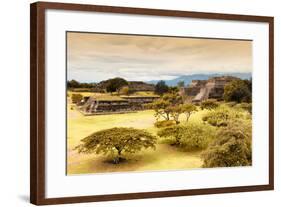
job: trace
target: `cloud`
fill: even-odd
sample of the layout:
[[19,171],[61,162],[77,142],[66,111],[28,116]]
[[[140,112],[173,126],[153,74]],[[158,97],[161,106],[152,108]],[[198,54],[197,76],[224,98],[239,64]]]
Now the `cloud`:
[[117,77],[123,77],[129,80],[140,80],[145,81],[157,79],[170,79],[182,75],[199,73],[236,72],[252,72],[252,41],[225,40],[186,38],[158,37],[145,36],[123,35],[115,35],[83,33],[68,33],[67,57],[68,73],[68,79],[75,79],[81,81],[97,82],[108,78]]

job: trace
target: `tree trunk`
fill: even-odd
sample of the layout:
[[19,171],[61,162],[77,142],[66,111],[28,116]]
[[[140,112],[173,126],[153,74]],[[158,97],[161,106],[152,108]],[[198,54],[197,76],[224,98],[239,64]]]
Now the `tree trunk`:
[[120,163],[121,153],[122,150],[116,147],[116,149],[118,152],[117,156],[115,157],[113,161],[115,165],[116,164],[119,164]]
[[175,145],[178,146],[180,145],[180,138],[176,136],[176,138],[175,136],[176,141]]
[[186,116],[186,120],[188,123],[189,117],[190,119],[190,114],[187,113]]
[[166,113],[167,119],[167,121],[170,120],[169,113]]

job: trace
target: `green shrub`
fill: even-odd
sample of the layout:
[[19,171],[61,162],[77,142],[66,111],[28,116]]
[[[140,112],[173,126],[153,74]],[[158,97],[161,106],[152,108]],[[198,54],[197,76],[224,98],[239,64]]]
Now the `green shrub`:
[[206,151],[202,153],[202,157],[204,162],[203,167],[207,168],[208,167],[222,167],[243,166],[247,166],[251,165],[252,161],[252,152],[251,141],[252,137],[251,122],[244,122],[236,121],[234,122],[230,122],[226,127],[222,128],[218,131],[216,135],[216,139],[212,142]]
[[215,110],[217,111],[212,111],[207,114],[206,115],[202,117],[202,120],[213,126],[219,127],[224,126],[226,126],[228,121],[229,121],[229,112],[226,110]]
[[167,142],[171,144],[171,145],[175,145],[187,151],[198,150],[206,149],[209,143],[214,137],[214,130],[213,128],[209,126],[204,124],[199,124],[189,123],[185,125],[178,125],[162,129],[162,130],[158,132],[158,136],[162,138],[170,140]]
[[218,107],[219,105],[216,101],[212,100],[207,100],[202,102],[200,108],[201,106],[202,111],[203,109],[212,110]]
[[82,101],[83,97],[81,94],[72,94],[71,99],[72,99],[72,103],[77,104],[78,104]]
[[181,138],[180,143],[180,147],[184,148],[186,150],[200,150],[205,149],[207,148],[210,141],[213,140],[214,136],[214,130],[213,128],[203,124],[188,124],[184,132],[184,136]]
[[202,118],[203,121],[213,126],[220,127],[222,127],[227,126],[228,122],[232,120],[239,119],[243,117],[243,115],[241,112],[232,110],[227,108],[228,107],[220,107],[215,110],[209,112],[205,115]]
[[252,94],[250,89],[251,87],[251,83],[247,80],[234,80],[229,83],[225,85],[223,97],[225,101],[234,101],[239,103],[242,102],[251,102],[252,98]]
[[158,128],[162,128],[172,126],[176,124],[177,123],[173,120],[164,120],[162,121],[158,121],[154,123],[154,126]]

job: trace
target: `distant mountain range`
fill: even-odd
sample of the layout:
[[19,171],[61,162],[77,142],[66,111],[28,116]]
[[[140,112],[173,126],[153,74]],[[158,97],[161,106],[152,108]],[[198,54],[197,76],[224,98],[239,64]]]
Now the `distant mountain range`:
[[[169,80],[165,80],[165,83],[169,86],[176,86],[180,81],[184,81],[185,85],[189,85],[192,81],[193,80],[206,80],[212,77],[223,76],[233,76],[242,79],[249,79],[253,76],[252,75],[251,73],[216,73],[214,74],[200,74],[186,75],[180,76],[174,79]],[[147,81],[147,83],[157,84],[156,83],[161,80],[154,80],[150,81]]]

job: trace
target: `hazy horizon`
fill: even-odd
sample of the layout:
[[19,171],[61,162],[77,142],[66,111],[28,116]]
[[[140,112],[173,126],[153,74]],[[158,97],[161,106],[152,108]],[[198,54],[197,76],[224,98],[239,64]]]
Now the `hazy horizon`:
[[146,82],[157,81],[164,80],[162,81],[167,81],[175,79],[183,76],[200,75],[219,75],[236,74],[248,74],[250,73],[251,75],[251,72],[231,72],[223,73],[219,72],[215,72],[213,73],[200,73],[188,74],[184,74],[177,76],[173,76],[172,78],[166,79],[156,79],[143,81],[143,80],[134,79],[130,80],[132,79],[127,79],[123,77],[118,77],[118,76],[105,79],[98,81],[94,82],[96,81],[81,81],[77,79],[67,79],[67,81],[75,80],[81,83],[99,83],[99,82],[113,78],[122,78],[128,81],[141,81]]
[[80,82],[97,82],[116,77],[120,77],[130,81],[142,81],[146,82],[154,80],[171,80],[183,75],[204,74],[252,73],[252,41],[240,40],[207,39],[197,38],[170,37],[152,36],[106,34],[67,32],[67,80],[75,79]]

